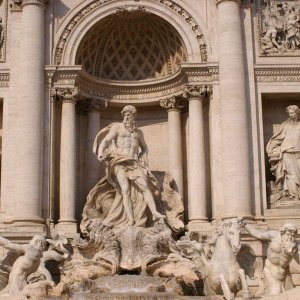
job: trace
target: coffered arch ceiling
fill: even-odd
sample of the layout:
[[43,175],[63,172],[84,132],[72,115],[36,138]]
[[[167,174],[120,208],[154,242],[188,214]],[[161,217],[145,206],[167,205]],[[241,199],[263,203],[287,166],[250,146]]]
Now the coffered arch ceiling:
[[130,12],[124,11],[114,15],[110,15],[96,23],[87,33],[82,40],[79,46],[76,57],[76,64],[83,65],[87,73],[97,77],[112,80],[140,80],[160,78],[170,75],[178,71],[180,64],[187,61],[187,50],[178,32],[165,20],[153,14],[140,11],[136,11]]

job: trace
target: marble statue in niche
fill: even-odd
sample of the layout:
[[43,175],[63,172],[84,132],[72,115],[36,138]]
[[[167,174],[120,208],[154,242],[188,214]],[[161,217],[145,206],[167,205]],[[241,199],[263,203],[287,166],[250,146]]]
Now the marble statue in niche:
[[300,259],[297,244],[295,240],[297,229],[294,224],[287,223],[277,230],[259,230],[248,224],[245,227],[248,232],[254,237],[263,241],[269,241],[269,245],[263,273],[263,279],[262,286],[258,288],[257,296],[264,295],[277,295],[286,291],[294,287],[291,277],[289,266],[290,262],[294,259],[300,265]]
[[[104,160],[107,166],[106,171],[106,177],[96,185],[90,193],[84,211],[84,215],[89,215],[91,205],[94,206],[95,200],[102,208],[102,212],[107,223],[114,224],[115,227],[132,226],[134,225],[143,227],[146,223],[147,219],[146,210],[148,207],[154,221],[166,217],[157,210],[155,199],[155,195],[159,195],[160,188],[157,180],[148,169],[148,162],[147,158],[148,150],[142,131],[137,128],[135,123],[136,107],[128,105],[123,108],[122,113],[124,119],[122,123],[114,123],[100,131],[95,140],[94,147],[94,152],[100,161]],[[110,208],[106,207],[109,198],[113,198],[109,201]]]
[[257,0],[257,6],[259,9],[259,13],[260,53],[264,55],[289,55],[294,53],[296,56],[300,51],[300,5],[299,1],[262,0]]
[[270,202],[271,208],[289,206],[297,204],[300,204],[300,123],[298,120],[300,109],[295,105],[291,105],[286,108],[286,112],[288,113],[289,117],[286,121],[282,123],[279,132],[273,135],[267,145],[266,150],[269,158],[269,162],[271,166],[270,170],[275,179],[271,183],[271,189]]

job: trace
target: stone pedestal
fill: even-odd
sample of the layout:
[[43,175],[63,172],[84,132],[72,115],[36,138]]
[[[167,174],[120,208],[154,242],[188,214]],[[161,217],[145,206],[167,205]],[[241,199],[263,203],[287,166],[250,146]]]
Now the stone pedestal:
[[218,13],[219,45],[219,61],[221,104],[222,147],[223,191],[224,206],[223,217],[245,216],[251,219],[251,191],[250,168],[250,144],[249,123],[248,119],[246,87],[245,64],[243,45],[241,17],[240,4],[240,0],[217,0]]

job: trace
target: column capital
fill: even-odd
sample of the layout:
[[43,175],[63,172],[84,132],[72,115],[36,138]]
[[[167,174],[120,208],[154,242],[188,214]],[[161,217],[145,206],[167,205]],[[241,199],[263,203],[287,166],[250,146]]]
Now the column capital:
[[216,4],[217,6],[222,3],[225,2],[235,2],[239,4],[241,4],[242,0],[216,0]]
[[187,104],[187,99],[182,96],[172,96],[174,97],[167,98],[160,100],[160,106],[168,110],[168,111],[173,109],[177,110],[181,110],[185,108]]
[[64,103],[74,103],[78,100],[77,99],[79,93],[79,89],[76,87],[72,87],[74,88],[61,88],[51,89],[51,93],[52,99],[55,99],[63,102]]
[[104,109],[107,108],[108,104],[107,101],[106,101],[99,99],[87,99],[79,101],[78,100],[77,107],[78,111],[81,113],[87,114],[91,112],[100,112]]
[[184,93],[184,97],[188,99],[189,100],[193,98],[197,98],[200,100],[209,98],[212,94],[212,86],[202,85],[186,85]]
[[26,5],[46,5],[48,2],[48,0],[14,0],[14,4],[16,4],[22,7],[24,7]]

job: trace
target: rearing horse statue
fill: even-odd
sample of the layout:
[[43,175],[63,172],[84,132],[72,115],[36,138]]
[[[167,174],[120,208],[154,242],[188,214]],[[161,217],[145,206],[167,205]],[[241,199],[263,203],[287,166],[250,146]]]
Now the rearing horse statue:
[[244,298],[249,298],[250,294],[245,275],[245,271],[241,269],[237,261],[236,255],[237,255],[241,247],[240,238],[241,231],[244,226],[243,218],[233,218],[222,221],[218,226],[216,230],[213,234],[209,244],[214,245],[213,250],[211,253],[211,257],[209,260],[201,244],[197,243],[194,247],[200,252],[203,262],[205,266],[203,274],[204,280],[204,295],[223,295],[228,300],[232,300],[237,292],[242,288]]

